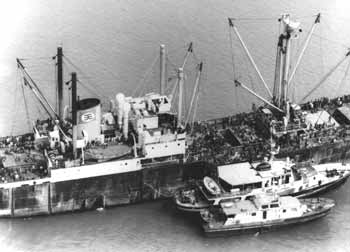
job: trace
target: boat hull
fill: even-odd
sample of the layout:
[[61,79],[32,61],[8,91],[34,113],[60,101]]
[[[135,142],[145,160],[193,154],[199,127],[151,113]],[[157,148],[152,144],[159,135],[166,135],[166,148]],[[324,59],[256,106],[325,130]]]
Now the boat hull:
[[305,198],[322,194],[327,192],[340,186],[346,182],[350,175],[350,173],[349,173],[344,176],[332,182],[319,186],[315,188],[311,188],[307,190],[304,190],[300,192],[290,194],[290,196],[294,196],[300,198]]
[[[295,189],[291,188],[286,190],[279,193],[277,193],[281,196],[294,196],[298,198],[308,198],[308,197],[320,195],[338,187],[345,183],[350,176],[350,173],[347,173],[347,174],[340,178],[334,181],[318,186],[309,189],[305,189],[301,191],[297,192],[294,192]],[[200,211],[208,208],[210,204],[208,203],[203,201],[197,202],[194,204],[180,202],[178,195],[174,195],[174,202],[176,206],[177,209],[184,212],[195,212],[199,213]]]
[[318,211],[312,214],[307,214],[301,217],[269,222],[263,223],[259,223],[248,225],[238,225],[233,227],[217,228],[210,228],[206,222],[203,226],[203,228],[205,235],[211,237],[215,236],[232,235],[236,235],[254,233],[259,233],[269,231],[271,231],[288,226],[301,224],[315,220],[325,216],[330,212],[331,208],[327,208],[320,211]]

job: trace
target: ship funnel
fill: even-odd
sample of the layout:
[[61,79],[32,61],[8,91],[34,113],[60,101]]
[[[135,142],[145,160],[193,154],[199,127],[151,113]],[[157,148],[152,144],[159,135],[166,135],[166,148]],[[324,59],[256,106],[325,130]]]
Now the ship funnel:
[[78,128],[77,126],[78,132],[78,137],[86,139],[88,136],[88,141],[92,141],[100,138],[101,132],[101,104],[99,99],[91,98],[87,98],[89,99],[84,99],[79,101],[78,106]]
[[126,102],[125,104],[124,102],[123,109],[123,134],[125,139],[129,138],[128,137],[128,122],[129,124],[128,119],[129,113],[131,108],[130,103]]
[[117,121],[119,129],[123,128],[122,127],[122,122],[123,112],[124,108],[125,98],[124,94],[120,93],[119,92],[116,96],[116,101],[117,113],[118,121]]

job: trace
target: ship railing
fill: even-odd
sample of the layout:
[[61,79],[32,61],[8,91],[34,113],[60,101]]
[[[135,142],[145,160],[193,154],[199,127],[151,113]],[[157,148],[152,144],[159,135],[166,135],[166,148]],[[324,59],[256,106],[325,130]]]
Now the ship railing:
[[282,125],[275,124],[274,127],[275,132],[278,133],[292,131],[300,130],[305,129],[307,129],[307,124],[305,123],[297,124],[291,123],[293,124],[288,124],[287,127],[285,127]]
[[15,167],[11,167],[1,168],[0,171],[0,184],[3,183],[7,183],[24,181],[36,179],[49,177],[48,169],[42,166],[37,167],[35,163],[30,163],[26,164],[16,165]]
[[300,199],[300,202],[312,207],[312,206],[318,208],[328,204],[334,204],[334,201],[332,199],[324,198],[316,197],[318,198],[312,198]]

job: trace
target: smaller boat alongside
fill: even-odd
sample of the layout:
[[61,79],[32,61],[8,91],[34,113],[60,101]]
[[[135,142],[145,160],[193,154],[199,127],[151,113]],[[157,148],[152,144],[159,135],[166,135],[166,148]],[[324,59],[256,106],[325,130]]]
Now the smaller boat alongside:
[[194,181],[184,188],[178,189],[174,196],[174,200],[177,208],[182,211],[193,212],[198,212],[203,209],[207,208],[211,205],[215,206],[219,206],[220,202],[228,199],[243,200],[252,195],[263,193],[274,193],[282,196],[290,195],[300,198],[309,197],[313,195],[319,194],[340,185],[346,181],[350,175],[350,168],[348,164],[336,163],[331,163],[318,165],[302,164],[297,165],[289,161],[273,161],[251,164],[247,162],[222,166],[218,166],[218,178],[216,182],[213,178],[206,177],[202,180]]
[[[231,190],[233,191],[228,192],[223,189],[220,184],[213,179],[209,177],[205,177],[201,180],[194,181],[183,188],[181,188],[175,192],[174,197],[174,201],[178,210],[189,212],[198,212],[211,206],[218,206],[221,201],[229,199],[235,200],[239,200],[244,199],[250,195],[253,195],[251,191],[251,194],[244,191]],[[215,187],[215,191],[214,191],[211,187]]]
[[280,196],[268,194],[260,194],[251,196],[244,200],[236,200],[232,199],[219,202],[219,207],[201,210],[202,227],[206,235],[235,234],[265,231],[289,225],[305,223],[322,217],[328,214],[335,205],[333,200],[325,198],[320,198],[300,199],[290,196]]

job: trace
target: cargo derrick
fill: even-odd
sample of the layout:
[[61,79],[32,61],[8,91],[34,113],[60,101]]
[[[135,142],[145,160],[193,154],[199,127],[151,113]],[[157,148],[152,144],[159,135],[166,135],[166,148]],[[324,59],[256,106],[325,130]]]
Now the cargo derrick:
[[224,118],[195,123],[189,144],[189,161],[201,160],[219,165],[245,161],[260,160],[265,156],[273,154],[280,158],[289,157],[302,161],[311,160],[315,162],[337,161],[350,157],[349,148],[345,148],[350,140],[350,109],[345,104],[350,103],[349,95],[332,99],[328,98],[321,98],[308,102],[304,101],[309,95],[325,82],[332,73],[349,57],[350,51],[328,72],[302,100],[299,104],[291,103],[289,99],[289,89],[293,83],[293,79],[309,43],[313,33],[320,21],[320,14],[317,15],[294,66],[290,66],[290,51],[292,40],[297,39],[300,31],[299,23],[291,21],[288,14],[284,14],[279,20],[283,28],[277,44],[277,51],[274,88],[272,94],[235,24],[235,19],[229,17],[229,25],[238,39],[246,55],[260,80],[270,97],[269,100],[251,90],[242,82],[235,80],[235,85],[242,88],[266,104],[258,108],[253,104],[252,112],[239,114]]
[[[328,98],[322,98],[309,102],[304,101],[331,76],[334,71],[350,56],[350,51],[331,69],[299,103],[300,105],[290,102],[289,91],[292,84],[293,86],[293,79],[309,43],[315,29],[320,22],[320,14],[317,15],[294,66],[290,65],[291,44],[294,40],[299,38],[298,34],[301,30],[298,22],[291,21],[289,14],[283,14],[279,21],[283,30],[279,37],[277,45],[276,62],[274,86],[272,95],[255,62],[234,23],[236,19],[229,18],[229,25],[236,35],[250,62],[268,93],[272,99],[267,99],[248,88],[245,84],[238,80],[234,81],[235,85],[240,87],[260,100],[265,104],[248,114],[253,117],[252,123],[246,125],[252,131],[257,132],[257,139],[261,138],[264,145],[261,151],[266,151],[265,155],[275,154],[278,157],[291,157],[302,161],[311,160],[317,162],[335,161],[350,157],[348,152],[349,148],[345,148],[348,144],[349,134],[348,125],[350,121],[347,106],[342,105],[349,100],[346,96],[332,99]],[[245,151],[256,143],[251,141]],[[242,147],[243,156],[248,156]]]

